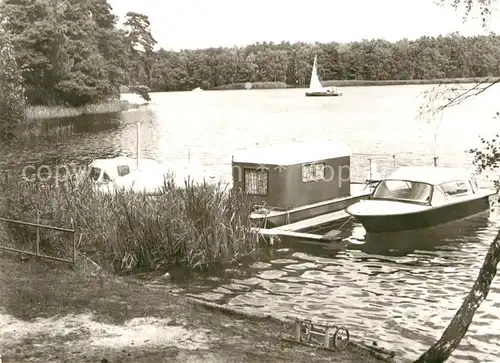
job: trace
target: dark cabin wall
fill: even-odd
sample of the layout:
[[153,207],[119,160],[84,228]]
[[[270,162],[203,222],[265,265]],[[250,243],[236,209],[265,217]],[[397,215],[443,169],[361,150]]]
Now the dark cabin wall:
[[[324,162],[327,170],[326,175],[327,181],[323,180],[308,182],[302,182],[302,164],[291,165],[281,168],[276,165],[265,165],[268,169],[268,196],[248,196],[253,201],[260,204],[263,203],[270,206],[284,208],[288,209],[335,198],[345,197],[350,195],[350,156],[336,158],[313,162],[312,163]],[[263,166],[259,164],[247,163],[237,163],[233,162],[233,187],[237,189],[245,190],[244,177],[244,168],[252,168],[256,169]],[[334,170],[333,179],[329,172],[330,168]]]

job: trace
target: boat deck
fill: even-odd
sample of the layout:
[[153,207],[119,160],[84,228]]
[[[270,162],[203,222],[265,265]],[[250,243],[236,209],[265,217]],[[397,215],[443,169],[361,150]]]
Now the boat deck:
[[[326,248],[332,248],[341,249],[345,247],[345,243],[338,238],[336,233],[329,233],[325,235],[301,232],[313,228],[349,218],[349,215],[343,210],[327,213],[321,215],[276,227],[268,229],[264,228],[253,228],[252,230],[262,236],[269,238],[271,245],[276,237],[290,237],[295,239],[299,242],[322,245]],[[355,197],[366,196],[370,195],[370,189],[368,185],[364,183],[353,183],[351,186],[351,196],[309,205],[300,208],[309,208],[336,201],[340,201]],[[270,211],[270,215],[280,215],[284,213],[289,213],[293,210],[288,211]],[[294,210],[300,209],[296,207]],[[262,214],[258,215],[262,218]]]
[[365,183],[351,183],[351,191],[350,196],[332,199],[320,202],[305,205],[287,210],[281,209],[272,209],[274,207],[268,207],[271,209],[258,210],[253,212],[250,217],[258,219],[264,217],[269,218],[288,214],[310,209],[318,208],[330,204],[337,203],[351,199],[357,197],[368,196],[371,192],[370,187]]
[[285,225],[271,229],[271,230],[290,231],[301,231],[338,221],[348,218],[350,217],[344,210],[336,212],[330,213],[307,219],[293,223]]

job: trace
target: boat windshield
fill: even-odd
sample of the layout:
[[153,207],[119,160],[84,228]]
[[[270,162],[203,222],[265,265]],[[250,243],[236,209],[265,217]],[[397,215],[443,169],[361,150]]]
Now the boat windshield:
[[375,199],[400,200],[401,201],[423,203],[430,203],[432,192],[432,185],[420,182],[397,180],[383,180],[378,185],[374,191],[372,198]]

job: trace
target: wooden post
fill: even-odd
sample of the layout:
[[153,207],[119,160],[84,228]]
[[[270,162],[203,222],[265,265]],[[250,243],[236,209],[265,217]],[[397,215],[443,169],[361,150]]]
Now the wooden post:
[[139,120],[137,123],[137,143],[136,148],[137,148],[136,152],[137,156],[137,168],[139,168],[140,150],[140,129],[141,123]]
[[295,338],[297,342],[300,342],[301,340],[301,324],[299,320],[298,319],[295,323]]
[[367,159],[369,160],[369,182],[373,181],[372,180],[372,160],[371,158]]
[[330,338],[329,340],[330,335],[329,332],[330,328],[327,326],[325,326],[324,343],[325,347],[328,349],[330,348],[329,344],[330,342]]
[[39,226],[40,220],[40,214],[38,208],[37,209],[37,216],[36,225],[37,223],[36,232],[36,256],[39,256],[40,254],[40,230]]
[[434,158],[434,167],[437,167],[437,163],[438,157],[434,157],[433,160]]
[[73,244],[72,259],[74,265],[76,262],[76,230],[74,225],[74,221],[72,217],[71,220],[71,226],[73,230],[74,230],[72,234],[73,234]]

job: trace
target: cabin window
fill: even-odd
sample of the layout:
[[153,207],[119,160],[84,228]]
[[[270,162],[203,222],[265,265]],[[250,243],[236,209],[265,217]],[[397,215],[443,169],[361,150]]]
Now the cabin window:
[[467,194],[469,190],[468,189],[467,183],[464,181],[453,181],[455,182],[450,182],[442,184],[441,183],[441,187],[446,196],[458,197],[463,196]]
[[399,180],[384,180],[379,183],[373,193],[372,198],[377,199],[399,200],[422,203],[428,203],[431,199],[432,188],[431,185],[425,183]]
[[447,199],[443,191],[440,187],[434,187],[434,190],[432,200],[432,204],[435,206],[445,204],[447,201]]
[[99,181],[98,180],[101,174],[101,170],[100,168],[92,167],[90,171],[90,176],[91,180],[95,181]]
[[106,183],[111,181],[111,179],[108,175],[108,174],[104,172],[103,175],[102,181]]
[[268,170],[250,169],[245,169],[245,193],[252,195],[259,195],[263,196],[267,195],[268,191]]
[[477,182],[478,181],[474,179],[473,178],[470,182],[471,189],[473,193],[476,193],[479,189]]
[[118,175],[121,177],[126,175],[130,173],[130,169],[128,165],[120,165],[117,167]]
[[323,180],[325,179],[325,163],[317,163],[315,164],[307,164],[302,166],[302,182],[310,182],[314,181]]

